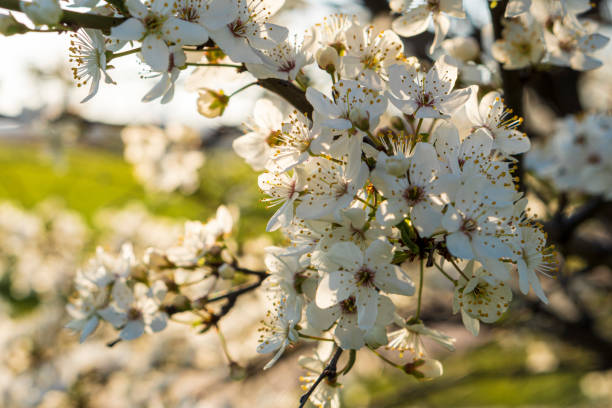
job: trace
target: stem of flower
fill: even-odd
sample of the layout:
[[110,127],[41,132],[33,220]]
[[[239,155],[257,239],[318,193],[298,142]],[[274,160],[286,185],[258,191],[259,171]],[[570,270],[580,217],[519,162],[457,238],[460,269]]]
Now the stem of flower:
[[139,47],[130,50],[118,53],[114,53],[110,55],[110,56],[107,60],[107,62],[113,60],[113,59],[129,55],[136,53],[141,51],[141,48]]
[[419,281],[418,298],[418,300],[416,314],[416,319],[419,319],[421,310],[422,296],[422,292],[424,284],[424,261],[422,258],[420,261]]
[[469,279],[452,258],[451,257],[449,261],[451,262],[451,263],[460,274],[462,276],[467,280],[469,280]]
[[359,201],[363,203],[367,206],[373,209],[377,209],[373,205],[368,202],[357,196],[354,197],[354,198]]
[[335,340],[331,339],[308,335],[301,333],[298,332],[299,337],[315,340],[322,341],[328,341],[332,342]]
[[226,340],[224,336],[219,327],[218,323],[216,323],[215,326],[216,331],[218,335],[222,348],[223,351],[230,365],[234,361],[231,357],[228,349]]
[[434,261],[434,266],[448,279],[455,285],[458,282],[454,279],[443,270],[443,268],[436,263]]
[[252,82],[240,88],[229,95],[227,96],[230,98],[246,89],[250,87],[258,84],[258,81],[254,81],[256,82]]
[[224,67],[240,69],[244,67],[241,65],[235,64],[215,63],[186,63],[187,66],[208,67]]
[[382,360],[388,364],[396,368],[402,368],[401,366],[393,362],[385,357],[374,349],[368,347],[368,349],[374,353],[376,355]]

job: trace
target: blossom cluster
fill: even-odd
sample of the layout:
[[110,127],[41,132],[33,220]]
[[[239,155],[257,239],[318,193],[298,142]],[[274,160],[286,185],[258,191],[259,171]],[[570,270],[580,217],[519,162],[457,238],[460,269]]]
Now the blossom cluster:
[[612,117],[608,115],[588,115],[584,117],[576,117],[570,116],[558,122],[556,132],[528,154],[526,164],[540,177],[548,180],[560,191],[575,191],[603,197],[608,200],[612,198],[612,162],[610,158],[610,150],[612,143]]
[[95,256],[77,273],[74,281],[75,293],[68,307],[68,311],[72,318],[67,327],[80,332],[81,343],[96,329],[101,321],[109,322],[118,332],[118,340],[132,340],[146,333],[155,333],[166,329],[169,314],[190,310],[197,297],[191,297],[189,289],[198,284],[214,291],[216,278],[231,279],[233,275],[233,267],[222,259],[228,259],[223,252],[223,239],[232,231],[234,219],[227,207],[220,206],[215,217],[204,223],[193,221],[185,223],[184,237],[167,249],[148,248],[142,257],[138,259],[129,241],[123,244],[119,253],[108,252],[98,246]]
[[[513,274],[517,276],[520,290],[526,294],[531,289],[542,301],[547,302],[539,276],[555,273],[555,259],[542,228],[527,215],[526,198],[517,188],[518,178],[514,175],[515,155],[529,151],[531,141],[517,128],[523,120],[513,115],[498,92],[481,93],[477,86],[455,89],[459,69],[444,55],[428,70],[402,55],[402,49],[381,40],[394,35],[383,32],[366,46],[371,56],[396,54],[390,59],[377,59],[381,64],[367,65],[371,60],[362,56],[360,70],[345,70],[345,60],[350,62],[355,36],[344,37],[331,29],[342,25],[344,33],[356,29],[357,23],[338,15],[313,28],[318,43],[331,45],[316,57],[318,66],[329,74],[332,82],[324,91],[309,86],[304,94],[314,109],[312,116],[296,111],[286,113],[271,100],[258,100],[252,120],[247,125],[249,132],[234,142],[234,150],[256,170],[264,170],[258,181],[268,206],[277,208],[267,224],[268,231],[282,230],[289,245],[269,248],[265,261],[270,277],[263,283],[273,301],[268,320],[264,322],[258,351],[276,354],[267,367],[274,363],[288,347],[305,337],[333,341],[343,350],[386,347],[400,352],[404,370],[418,378],[436,377],[442,373],[441,364],[428,356],[421,343],[426,336],[452,351],[454,339],[426,325],[420,317],[424,268],[428,265],[427,273],[441,273],[454,284],[453,309],[472,333],[478,334],[480,323],[493,323],[501,318],[511,302]],[[396,306],[398,298],[415,296],[416,308],[409,313]],[[412,262],[420,263],[420,279],[415,284],[408,273]],[[315,399],[332,390],[320,387],[311,397]],[[371,28],[360,29],[366,39]]]
[[10,282],[10,289],[14,297],[21,298],[31,295],[45,296],[64,287],[69,281],[69,272],[74,264],[80,262],[80,257],[88,238],[89,232],[82,217],[78,214],[64,208],[58,201],[48,200],[40,203],[32,210],[25,210],[9,202],[0,202],[0,275],[5,281]]
[[[592,70],[603,64],[591,55],[606,45],[610,39],[596,32],[597,27],[593,21],[580,21],[578,16],[592,9],[592,4],[587,1],[529,0],[512,0],[507,3],[504,15],[508,19],[504,21],[503,37],[495,42],[491,49],[492,56],[503,65],[504,69],[510,70],[546,64],[571,67],[576,70]],[[390,0],[390,8],[401,15],[393,21],[393,30],[403,37],[410,37],[426,31],[431,20],[436,34],[429,51],[432,55],[438,47],[444,47],[444,39],[450,31],[452,19],[463,19],[466,15],[461,0],[416,2],[409,0]],[[498,7],[497,2],[491,2],[491,8]]]

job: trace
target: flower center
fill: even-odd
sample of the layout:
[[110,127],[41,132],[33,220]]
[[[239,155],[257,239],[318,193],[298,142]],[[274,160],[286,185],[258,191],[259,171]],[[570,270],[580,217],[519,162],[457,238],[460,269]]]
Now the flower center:
[[265,141],[271,147],[280,145],[282,143],[281,132],[280,130],[275,130],[270,132]]
[[198,11],[196,7],[190,6],[184,6],[177,11],[177,17],[180,19],[190,22],[198,22],[200,16]]
[[128,320],[138,320],[142,318],[142,312],[138,309],[133,307],[128,310],[127,315]]
[[351,314],[355,313],[357,309],[356,306],[356,300],[354,296],[352,296],[341,302],[340,303],[340,307],[343,313],[346,314]]
[[159,32],[161,29],[164,22],[164,18],[155,14],[150,14],[145,17],[145,18],[143,22],[147,31],[151,33]]
[[478,225],[477,224],[475,220],[471,218],[466,218],[463,222],[460,228],[461,231],[465,234],[469,236],[470,235],[477,230]]
[[407,203],[411,206],[413,206],[418,203],[424,200],[424,196],[425,196],[423,188],[419,186],[410,186],[404,191],[403,196]]
[[364,266],[359,270],[355,274],[356,286],[374,287],[374,282],[375,272],[368,268]]

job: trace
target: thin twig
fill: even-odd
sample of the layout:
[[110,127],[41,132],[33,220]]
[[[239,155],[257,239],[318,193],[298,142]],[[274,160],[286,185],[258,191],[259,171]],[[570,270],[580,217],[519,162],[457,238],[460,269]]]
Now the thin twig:
[[340,357],[343,351],[340,347],[336,346],[335,352],[327,366],[326,366],[310,388],[300,399],[300,403],[299,408],[303,408],[313,392],[320,383],[326,378],[333,379],[337,376],[337,364]]

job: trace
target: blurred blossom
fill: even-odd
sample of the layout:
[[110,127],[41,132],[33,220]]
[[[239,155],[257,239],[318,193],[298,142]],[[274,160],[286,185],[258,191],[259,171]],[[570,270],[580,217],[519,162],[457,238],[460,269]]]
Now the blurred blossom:
[[612,403],[612,370],[607,370],[609,371],[594,372],[589,373],[582,378],[580,382],[580,389],[586,396],[593,400],[599,400],[603,403]]
[[526,366],[528,370],[534,373],[542,373],[554,371],[559,366],[559,360],[550,346],[546,343],[542,341],[535,341],[528,344],[527,349]]
[[152,126],[129,126],[122,131],[122,139],[125,145],[124,156],[127,161],[133,164],[136,177],[151,191],[171,192],[179,190],[186,194],[193,193],[199,186],[199,170],[204,162],[204,153],[199,150],[201,142],[199,135],[193,130],[185,126],[177,125],[169,125],[165,130]]

